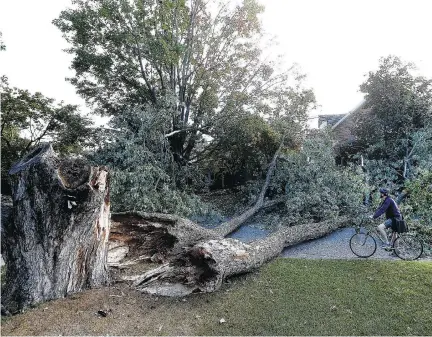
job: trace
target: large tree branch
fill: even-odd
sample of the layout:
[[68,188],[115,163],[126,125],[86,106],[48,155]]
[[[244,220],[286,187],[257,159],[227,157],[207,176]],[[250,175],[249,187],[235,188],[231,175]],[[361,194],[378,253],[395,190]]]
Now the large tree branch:
[[221,236],[225,236],[234,231],[242,224],[248,219],[252,216],[263,206],[264,202],[264,197],[270,183],[271,176],[272,176],[276,167],[276,162],[280,152],[283,146],[285,135],[283,135],[279,147],[274,155],[267,172],[265,181],[257,200],[254,206],[243,213],[240,216],[236,217],[229,221],[222,224],[217,228],[215,230],[216,233]]
[[144,68],[142,56],[140,48],[138,39],[135,33],[134,34],[133,28],[129,26],[128,21],[127,23],[124,19],[123,23],[133,38],[135,42],[136,55],[137,55],[141,75],[145,83],[150,94],[150,97],[153,103],[156,103],[156,96],[155,94],[152,86],[148,79]]
[[176,130],[164,135],[164,138],[168,138],[174,135],[182,132],[199,131],[204,131],[209,128],[211,127],[209,126],[203,126],[205,127],[196,128],[196,127],[180,129],[181,130]]
[[138,59],[140,67],[141,74],[146,84],[148,89],[153,103],[156,103],[156,96],[150,83],[145,73],[145,71],[143,65],[140,49],[138,43],[136,45]]

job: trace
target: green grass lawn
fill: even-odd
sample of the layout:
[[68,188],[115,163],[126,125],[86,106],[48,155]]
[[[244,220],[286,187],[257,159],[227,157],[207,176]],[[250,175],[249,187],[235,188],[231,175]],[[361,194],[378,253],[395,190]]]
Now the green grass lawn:
[[250,280],[241,286],[235,285],[233,290],[223,295],[218,303],[213,303],[215,311],[227,321],[223,324],[217,323],[205,324],[195,333],[201,335],[386,335],[432,335],[432,262],[420,262],[353,260],[344,261],[323,260],[279,259],[263,268],[254,280]]
[[[21,314],[2,320],[2,335],[232,335],[432,335],[432,262],[418,261],[413,262],[397,261],[349,260],[308,260],[279,258],[265,266],[257,272],[234,278],[215,293],[193,295],[183,299],[156,297],[131,290],[124,284],[108,288],[90,290],[61,299],[44,303]],[[102,308],[109,308],[110,313],[105,319],[96,314]],[[222,318],[226,321],[220,324]]]

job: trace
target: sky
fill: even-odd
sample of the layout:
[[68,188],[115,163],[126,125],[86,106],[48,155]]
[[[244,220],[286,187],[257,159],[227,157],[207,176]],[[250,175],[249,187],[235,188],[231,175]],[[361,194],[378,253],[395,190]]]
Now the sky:
[[[377,70],[379,58],[392,54],[400,57],[403,61],[416,63],[419,74],[432,79],[432,26],[431,22],[432,0],[259,0],[267,8],[262,17],[263,26],[268,34],[275,37],[279,44],[270,51],[275,54],[282,54],[286,67],[296,62],[307,77],[306,85],[314,89],[319,107],[310,115],[347,113],[356,107],[362,100],[363,94],[359,92],[359,86],[366,78],[367,72]],[[61,11],[71,6],[71,0],[1,0],[0,5],[0,27],[7,50],[0,53],[0,75],[7,75],[11,85],[34,92],[39,91],[45,95],[67,103],[80,105],[82,112],[91,111],[76,93],[74,87],[64,79],[73,74],[69,67],[73,57],[62,50],[68,47],[61,33],[51,22]],[[316,126],[316,120],[312,120],[312,126]]]

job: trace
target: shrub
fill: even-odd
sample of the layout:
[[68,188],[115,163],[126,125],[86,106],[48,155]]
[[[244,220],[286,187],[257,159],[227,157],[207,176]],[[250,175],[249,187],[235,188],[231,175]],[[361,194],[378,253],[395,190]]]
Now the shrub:
[[410,181],[406,185],[406,191],[408,194],[407,202],[402,205],[402,212],[409,221],[410,229],[418,233],[427,245],[429,250],[431,249],[432,245],[432,171],[426,171],[419,175],[419,177]]

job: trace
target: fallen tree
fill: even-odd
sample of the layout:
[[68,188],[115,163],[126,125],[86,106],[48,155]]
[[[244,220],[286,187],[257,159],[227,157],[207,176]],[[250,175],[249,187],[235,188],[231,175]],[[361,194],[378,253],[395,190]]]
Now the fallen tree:
[[[154,240],[147,240],[146,251],[157,251],[150,248],[158,245],[158,252],[166,252],[165,258],[156,260],[163,263],[163,265],[139,275],[133,275],[123,276],[123,280],[132,281],[132,285],[143,292],[165,296],[184,296],[196,292],[212,292],[219,289],[224,279],[233,275],[245,273],[260,267],[264,263],[278,256],[285,247],[324,236],[345,225],[346,220],[341,218],[330,221],[283,228],[263,239],[247,244],[234,239],[220,237],[215,232],[211,240],[211,230],[205,230],[205,239],[189,247],[183,247],[182,251],[175,247],[179,242],[186,243],[177,238],[176,233],[178,228],[182,228],[184,220],[180,219],[176,222],[166,223],[166,226],[157,227],[159,233],[165,233],[161,235],[150,235]],[[162,224],[166,218],[162,215],[163,220],[155,214],[135,213],[133,217],[137,228],[152,227],[148,222],[151,218],[154,224]],[[112,216],[119,221],[124,221],[125,214]],[[136,246],[140,246],[137,242],[138,235],[132,235]],[[166,237],[170,236],[170,240],[157,240],[163,236]],[[170,245],[159,246],[164,243],[174,243]],[[151,255],[143,255],[152,260]],[[130,265],[126,262],[123,266]],[[131,236],[129,242],[133,241]]]
[[10,173],[13,184],[13,205],[11,219],[2,224],[2,253],[6,266],[6,283],[2,290],[2,311],[17,312],[31,305],[48,300],[58,298],[91,287],[105,285],[109,279],[108,269],[106,264],[107,246],[110,229],[109,214],[108,171],[104,168],[92,167],[80,159],[61,159],[56,156],[50,144],[45,144],[35,149],[11,168]]
[[195,292],[209,292],[217,290],[225,278],[250,271],[280,254],[284,247],[325,235],[345,224],[342,218],[336,221],[289,227],[283,227],[266,238],[249,244],[225,237],[240,226],[260,209],[273,206],[282,200],[264,201],[264,197],[276,165],[282,143],[269,166],[265,182],[255,205],[238,216],[214,229],[207,229],[189,220],[174,215],[154,213],[130,212],[112,214],[109,222],[108,173],[105,168],[91,167],[81,159],[59,159],[48,144],[36,149],[11,169],[10,173],[14,182],[12,219],[3,225],[2,236],[2,252],[5,258],[7,281],[2,293],[2,305],[12,313],[45,300],[58,298],[87,288],[105,285],[110,281],[108,266],[115,270],[116,280],[131,282],[132,286],[144,292],[168,296],[182,296]]

